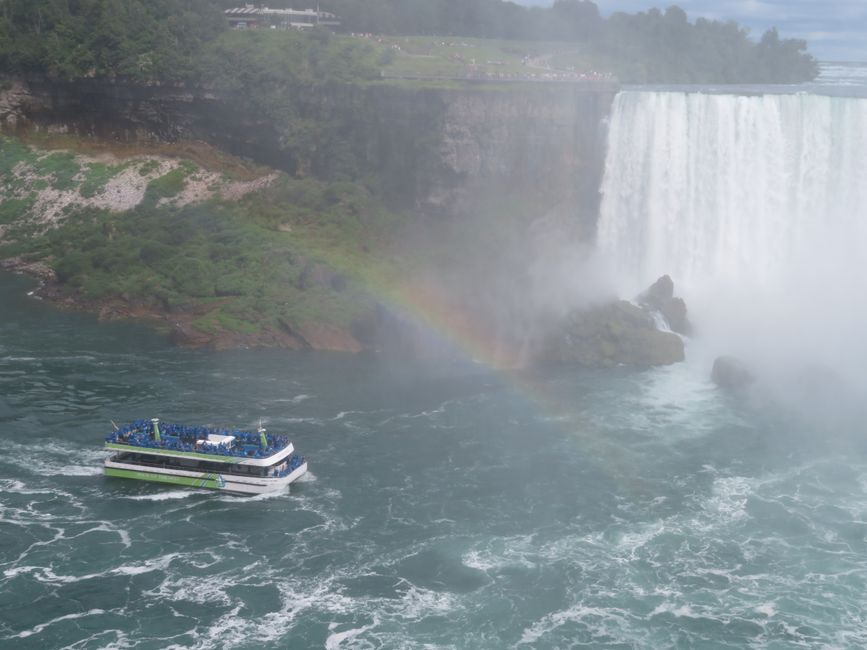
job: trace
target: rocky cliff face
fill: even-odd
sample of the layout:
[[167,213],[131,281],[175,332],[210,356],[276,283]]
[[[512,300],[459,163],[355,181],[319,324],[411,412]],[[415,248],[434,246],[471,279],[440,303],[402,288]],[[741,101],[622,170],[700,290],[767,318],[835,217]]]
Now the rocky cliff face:
[[[617,90],[568,84],[471,84],[445,89],[384,85],[317,88],[308,105],[331,119],[341,138],[367,169],[379,170],[384,192],[395,202],[428,214],[452,216],[471,210],[481,197],[521,196],[545,211],[564,203],[593,227],[598,206],[604,144],[601,127]],[[244,103],[244,98],[221,92],[167,85],[142,86],[95,80],[64,82],[43,79],[6,80],[0,86],[0,125],[10,130],[39,129],[126,142],[172,142],[186,139],[203,140],[228,151],[292,173],[298,172],[298,162],[279,145],[282,125],[269,122]]]
[[513,91],[451,91],[443,94],[445,109],[438,152],[443,173],[435,175],[424,197],[428,204],[442,206],[446,212],[458,212],[476,197],[492,193],[531,196],[534,204],[545,211],[565,202],[589,223],[593,222],[597,213],[604,154],[603,121],[614,95],[590,91],[574,85],[552,85]]

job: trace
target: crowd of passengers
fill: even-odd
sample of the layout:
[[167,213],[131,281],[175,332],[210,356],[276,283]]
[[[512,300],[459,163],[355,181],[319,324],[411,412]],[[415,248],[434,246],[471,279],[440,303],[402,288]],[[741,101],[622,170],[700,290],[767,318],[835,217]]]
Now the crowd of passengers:
[[[136,447],[207,453],[213,455],[265,458],[286,447],[290,443],[286,436],[276,436],[266,433],[267,448],[262,447],[260,434],[247,431],[233,431],[203,427],[196,427],[167,423],[159,423],[160,439],[156,439],[151,421],[146,420],[136,420],[130,424],[120,427],[106,437],[106,442],[128,444]],[[231,446],[206,442],[197,442],[207,440],[209,435],[235,436]]]

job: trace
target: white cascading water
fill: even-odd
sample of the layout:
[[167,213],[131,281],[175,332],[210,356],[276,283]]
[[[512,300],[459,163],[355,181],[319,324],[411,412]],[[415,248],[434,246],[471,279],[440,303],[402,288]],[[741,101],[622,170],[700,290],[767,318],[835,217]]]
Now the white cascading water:
[[[597,249],[602,258],[613,269],[623,295],[631,296],[663,274],[670,274],[698,320],[705,319],[705,330],[729,335],[718,340],[720,351],[735,351],[737,336],[751,338],[758,348],[791,332],[787,354],[794,348],[824,351],[815,360],[828,364],[850,352],[867,327],[867,273],[863,261],[867,256],[867,100],[801,93],[750,96],[673,92],[624,92],[617,96],[610,121]],[[829,345],[829,330],[840,345]]]

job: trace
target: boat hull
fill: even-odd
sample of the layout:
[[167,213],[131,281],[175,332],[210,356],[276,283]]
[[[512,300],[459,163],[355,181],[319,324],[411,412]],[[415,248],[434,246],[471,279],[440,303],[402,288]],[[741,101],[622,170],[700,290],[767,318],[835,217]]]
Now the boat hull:
[[105,459],[105,475],[109,477],[129,479],[175,485],[192,488],[209,489],[237,494],[253,495],[269,493],[281,490],[307,472],[307,462],[303,463],[285,477],[251,477],[209,472],[200,472],[145,466]]

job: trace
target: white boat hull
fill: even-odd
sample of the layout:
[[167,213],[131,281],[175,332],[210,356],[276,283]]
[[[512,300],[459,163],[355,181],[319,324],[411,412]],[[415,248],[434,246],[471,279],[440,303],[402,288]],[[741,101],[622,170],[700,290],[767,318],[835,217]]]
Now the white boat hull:
[[115,461],[110,458],[105,460],[105,472],[106,476],[139,480],[197,488],[211,489],[238,494],[254,495],[280,491],[307,472],[307,462],[303,463],[290,473],[282,477],[241,476],[228,473],[202,472]]

